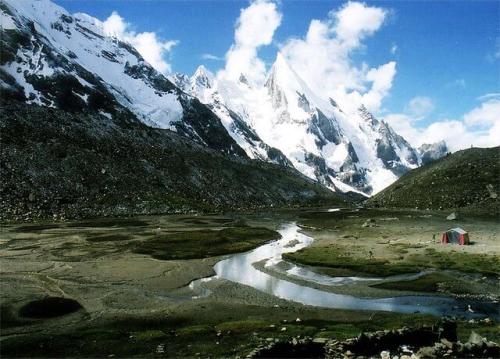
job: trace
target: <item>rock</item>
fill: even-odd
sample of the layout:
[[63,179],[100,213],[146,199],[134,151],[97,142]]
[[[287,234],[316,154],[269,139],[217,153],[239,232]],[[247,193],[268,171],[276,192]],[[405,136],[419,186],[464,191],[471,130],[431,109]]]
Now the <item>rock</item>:
[[492,184],[488,184],[486,187],[488,192],[489,192],[489,194],[490,198],[495,199],[498,197],[497,193],[495,192],[494,187]]
[[374,223],[376,222],[375,219],[370,218],[366,220],[362,225],[362,227],[376,227],[378,226]]
[[458,214],[455,212],[452,213],[445,218],[448,220],[454,220],[458,219]]
[[302,321],[301,320],[300,318],[296,318],[296,322],[298,323]]
[[424,359],[436,358],[436,354],[434,348],[432,347],[421,347],[417,353],[417,357]]
[[449,349],[451,349],[453,347],[453,343],[448,340],[444,338],[442,340],[441,338],[441,343],[447,347]]
[[311,341],[314,343],[319,344],[325,344],[329,341],[328,340],[327,338],[315,338]]
[[283,332],[287,330],[287,328],[286,327],[282,327],[281,330]]
[[159,344],[156,348],[156,353],[160,354],[164,353],[165,345],[163,344]]
[[469,343],[473,345],[482,345],[484,341],[483,337],[482,337],[474,331],[472,331],[470,336],[468,342]]
[[390,352],[386,351],[382,351],[380,354],[381,359],[391,359]]

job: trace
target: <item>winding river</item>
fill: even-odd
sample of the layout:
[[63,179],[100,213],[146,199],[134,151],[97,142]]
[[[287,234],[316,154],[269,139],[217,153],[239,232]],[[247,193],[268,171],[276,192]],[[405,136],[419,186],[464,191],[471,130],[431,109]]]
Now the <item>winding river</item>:
[[[296,251],[311,244],[314,239],[302,233],[296,223],[286,223],[279,229],[282,239],[261,246],[249,252],[234,255],[217,263],[214,267],[217,276],[191,282],[190,289],[202,290],[204,282],[219,278],[249,286],[258,290],[280,298],[313,306],[341,309],[389,311],[403,313],[422,313],[440,316],[482,317],[487,316],[498,318],[499,314],[497,305],[493,303],[459,300],[448,297],[423,295],[403,296],[384,298],[360,298],[349,295],[338,294],[295,283],[291,281],[275,277],[256,268],[253,264],[264,261],[266,267],[273,267],[282,261],[282,254]],[[351,283],[357,281],[367,281],[380,280],[380,278],[334,277],[319,274],[297,265],[289,264],[286,275],[300,279],[301,282],[331,286],[336,286]],[[412,279],[415,275],[397,276],[401,278]],[[203,291],[207,296],[209,291]]]

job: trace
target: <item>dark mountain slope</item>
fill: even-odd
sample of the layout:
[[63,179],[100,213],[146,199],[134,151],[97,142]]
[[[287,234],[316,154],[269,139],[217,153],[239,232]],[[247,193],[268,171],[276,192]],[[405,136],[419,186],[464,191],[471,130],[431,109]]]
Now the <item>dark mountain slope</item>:
[[368,205],[376,207],[387,207],[429,209],[453,209],[460,208],[474,210],[492,214],[499,214],[500,175],[500,147],[492,148],[475,148],[459,151],[404,174],[399,180],[367,201]]
[[344,203],[344,198],[314,183],[292,169],[235,156],[228,156],[184,138],[169,130],[154,129],[117,113],[112,120],[105,116],[70,112],[11,101],[0,100],[0,109],[0,215],[1,219],[27,219],[57,216],[69,217],[84,217],[164,213],[180,211],[225,209],[329,203]]

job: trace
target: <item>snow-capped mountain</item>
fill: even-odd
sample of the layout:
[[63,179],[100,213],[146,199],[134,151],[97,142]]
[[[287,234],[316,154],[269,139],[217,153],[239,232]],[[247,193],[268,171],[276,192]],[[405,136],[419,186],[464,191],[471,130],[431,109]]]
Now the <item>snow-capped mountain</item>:
[[[279,150],[288,158],[293,166],[308,177],[315,179],[334,190],[347,191],[359,191],[366,194],[377,192],[394,181],[406,170],[418,166],[419,160],[418,153],[386,123],[377,119],[362,106],[356,114],[345,114],[333,99],[323,99],[316,95],[288,64],[282,55],[278,53],[276,60],[269,72],[264,87],[251,87],[242,74],[237,81],[232,81],[220,76],[216,77],[201,66],[191,78],[177,74],[173,79],[177,85],[209,106],[219,117],[240,146],[252,157],[266,159],[265,154],[257,155],[263,143]],[[257,147],[237,130],[240,123],[244,123],[249,130],[262,141]]]
[[114,37],[106,36],[102,21],[85,14],[71,14],[48,0],[3,0],[0,6],[1,25],[0,96],[18,98],[26,102],[78,112],[92,112],[108,118],[119,118],[123,121],[139,121],[149,126],[172,130],[199,143],[229,155],[242,156],[295,168],[307,177],[318,181],[333,190],[359,192],[369,195],[379,191],[397,179],[403,172],[420,164],[422,154],[414,149],[385,122],[377,119],[362,106],[354,113],[345,113],[332,98],[324,99],[315,94],[279,53],[262,86],[250,85],[243,73],[235,81],[220,74],[215,76],[201,65],[191,77],[181,74],[166,77],[148,64],[133,46]]
[[291,162],[278,149],[271,147],[264,142],[262,140],[252,127],[247,124],[238,113],[232,110],[226,105],[224,100],[217,90],[217,84],[215,76],[203,66],[199,66],[191,78],[183,74],[175,74],[170,79],[181,89],[187,93],[197,98],[203,103],[207,105],[221,120],[228,133],[250,158],[262,160],[279,164],[286,166],[291,166]]
[[25,98],[27,102],[74,111],[93,111],[107,117],[121,116],[130,120],[138,120],[153,127],[173,130],[200,143],[228,154],[246,156],[244,152],[227,132],[218,117],[195,98],[181,91],[164,76],[151,67],[131,45],[104,34],[102,21],[81,13],[71,15],[62,8],[47,0],[3,0],[0,9],[2,29],[1,45],[2,49],[0,86],[4,95]]

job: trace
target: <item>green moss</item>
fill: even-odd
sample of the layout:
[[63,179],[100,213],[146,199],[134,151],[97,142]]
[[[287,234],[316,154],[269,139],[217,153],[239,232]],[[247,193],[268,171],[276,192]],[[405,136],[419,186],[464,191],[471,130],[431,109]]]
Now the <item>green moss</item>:
[[197,335],[209,333],[214,333],[214,329],[212,326],[200,324],[201,325],[195,325],[184,327],[175,332],[178,333],[176,334],[183,336]]
[[109,234],[94,236],[90,236],[85,238],[87,241],[92,242],[100,242],[121,241],[126,241],[132,239],[132,236],[125,234],[117,233],[115,234]]
[[493,254],[484,254],[464,253],[452,251],[448,252],[436,251],[435,249],[429,248],[423,253],[417,253],[409,255],[406,259],[408,262],[417,266],[421,266],[438,269],[448,269],[460,271],[468,273],[478,273],[490,276],[496,276],[500,274],[500,256]]
[[151,340],[161,338],[163,338],[167,336],[167,334],[160,330],[147,330],[145,331],[133,332],[132,331],[131,336],[137,340],[145,341],[146,340]]
[[406,263],[394,262],[372,258],[361,258],[352,254],[352,252],[362,254],[357,246],[346,247],[338,246],[318,247],[309,247],[293,253],[287,253],[282,256],[287,260],[307,265],[323,267],[321,271],[329,275],[348,275],[355,274],[363,276],[387,276],[408,273],[413,273],[418,272],[420,268]]
[[409,291],[426,292],[437,292],[441,284],[445,282],[450,282],[455,280],[450,276],[438,273],[430,273],[414,280],[402,281],[385,282],[373,285],[372,287],[384,289],[395,290]]
[[217,331],[223,332],[240,333],[245,333],[252,332],[258,330],[268,329],[270,324],[269,322],[261,320],[254,320],[251,319],[247,320],[242,320],[226,322],[220,324],[215,327]]
[[204,258],[233,253],[248,251],[262,244],[271,240],[277,239],[281,236],[276,232],[265,228],[241,227],[233,227],[220,230],[208,230],[188,231],[159,235],[148,240],[142,241],[133,248],[134,253],[147,254],[157,259],[170,260]]
[[[407,273],[416,273],[426,269],[455,270],[467,273],[477,273],[489,276],[496,276],[500,274],[500,256],[493,254],[483,254],[437,251],[432,248],[427,248],[424,252],[411,254],[404,256],[406,249],[401,245],[393,248],[393,252],[401,256],[397,259],[382,259],[374,258],[370,259],[368,254],[363,252],[362,248],[358,246],[319,246],[308,247],[296,252],[284,254],[283,257],[287,260],[306,265],[321,267],[320,271],[326,274],[334,276],[366,275],[383,277]],[[438,278],[433,277],[421,280],[409,285],[433,288],[432,281]]]

